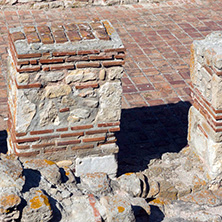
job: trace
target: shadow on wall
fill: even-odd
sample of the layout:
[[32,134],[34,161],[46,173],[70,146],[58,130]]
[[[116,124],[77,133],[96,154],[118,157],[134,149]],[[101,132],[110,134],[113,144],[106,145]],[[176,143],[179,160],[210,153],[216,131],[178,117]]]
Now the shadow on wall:
[[164,153],[169,152],[178,152],[187,145],[188,114],[188,111],[191,105],[189,102],[177,102],[179,103],[156,106],[139,108],[127,109],[122,110],[121,123],[121,131],[116,134],[119,148],[118,161],[119,168],[118,175],[128,172],[136,172],[145,170],[151,159],[158,158]]
[[4,131],[0,131],[0,153],[2,153],[6,154],[7,152],[7,132],[5,129]]

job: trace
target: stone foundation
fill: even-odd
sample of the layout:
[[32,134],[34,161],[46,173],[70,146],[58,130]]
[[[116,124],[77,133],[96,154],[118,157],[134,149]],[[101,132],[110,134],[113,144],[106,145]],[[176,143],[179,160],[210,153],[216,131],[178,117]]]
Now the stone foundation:
[[[56,161],[70,158],[77,161],[77,170],[79,175],[89,169],[99,171],[103,171],[111,175],[115,175],[117,169],[116,156],[118,149],[116,142],[115,132],[120,131],[121,99],[122,89],[121,80],[125,55],[125,50],[117,33],[108,21],[96,21],[77,24],[54,24],[42,26],[17,27],[9,30],[9,38],[10,46],[8,64],[8,102],[9,110],[8,133],[8,153],[14,153],[23,159],[36,158],[46,158]],[[101,159],[105,164],[101,165]]]
[[213,178],[222,173],[222,77],[221,79],[222,71],[222,32],[216,32],[207,36],[204,40],[194,41],[192,46],[191,65],[191,81],[192,95],[194,103],[189,112],[189,132],[188,139],[190,147],[196,152],[206,165],[210,177]]

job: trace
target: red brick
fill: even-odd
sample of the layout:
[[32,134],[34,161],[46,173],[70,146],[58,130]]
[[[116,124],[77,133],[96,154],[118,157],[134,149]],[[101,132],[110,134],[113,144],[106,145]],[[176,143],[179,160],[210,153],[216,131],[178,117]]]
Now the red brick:
[[57,138],[59,138],[59,135],[52,135],[50,136],[41,136],[41,140],[49,140]]
[[19,146],[17,143],[16,145],[16,149],[22,150],[23,149],[30,149],[30,146],[29,145],[25,145]]
[[20,68],[16,67],[17,72],[21,72],[19,73],[24,72],[33,72],[38,71],[42,68],[39,66],[34,66],[30,67]]
[[30,54],[18,54],[17,57],[19,59],[34,58],[38,58],[42,56],[42,54],[40,53],[32,53]]
[[27,60],[23,61],[19,61],[15,62],[18,64],[16,65],[28,65],[29,63],[29,61]]
[[14,32],[16,33],[12,33],[11,36],[11,37],[14,42],[18,40],[22,40],[26,38],[25,37],[23,33],[21,32]]
[[76,55],[77,54],[76,51],[70,51],[68,52],[53,52],[53,56],[67,56]]
[[27,40],[29,44],[32,43],[39,43],[40,41],[38,34],[33,32],[34,33],[27,33],[26,36]]
[[80,52],[79,50],[77,54],[80,55],[94,54],[100,53],[100,50],[80,50]]
[[71,147],[72,150],[85,149],[90,149],[94,148],[94,145],[90,144],[92,145],[87,145],[77,146]]
[[22,137],[28,134],[26,133],[15,133],[15,136],[18,137]]
[[48,130],[45,130],[33,131],[30,132],[30,136],[31,135],[43,134],[52,133],[55,131],[52,129]]
[[87,56],[72,56],[70,57],[69,57],[65,60],[68,62],[85,61],[88,61],[89,59],[89,57]]
[[31,65],[37,65],[38,63],[38,61],[36,60],[31,60],[29,61]]
[[53,36],[55,40],[56,43],[63,43],[68,41],[64,33],[64,31],[55,31],[54,33],[53,31]]
[[67,31],[77,30],[77,25],[74,23],[69,23],[64,25]]
[[77,144],[81,142],[81,140],[70,140],[68,141],[61,141],[57,142],[57,145],[60,146],[68,145]]
[[94,221],[97,222],[102,222],[102,218],[101,220],[102,216],[101,218],[100,213],[96,206],[96,200],[93,194],[88,194],[89,200],[89,202],[93,210],[94,217]]
[[18,85],[17,81],[15,80],[16,85],[17,89],[25,89],[36,88],[40,88],[42,86],[41,83],[37,83],[25,85]]
[[39,151],[34,151],[32,152],[20,153],[16,152],[16,155],[20,157],[32,157],[37,155],[41,152]]
[[59,112],[67,112],[71,109],[69,108],[62,108],[64,109],[60,109]]
[[22,143],[29,142],[34,142],[39,140],[41,138],[39,137],[34,137],[30,138],[18,139],[16,139],[17,144],[18,143]]
[[62,148],[56,148],[46,149],[45,148],[44,153],[52,153],[57,152],[66,151],[66,147],[60,147]]
[[90,84],[83,84],[75,85],[76,90],[77,89],[90,88],[98,88],[99,84],[98,86],[98,83],[94,83]]
[[84,132],[78,132],[74,133],[62,134],[61,133],[61,138],[72,137],[79,136],[83,136],[84,134]]
[[37,28],[39,33],[50,34],[51,31],[50,30],[48,26],[42,25],[43,26],[38,26]]
[[40,63],[44,64],[57,63],[63,63],[64,61],[65,60],[61,58],[57,58],[55,59],[40,59]]
[[78,32],[76,31],[68,31],[67,34],[68,37],[71,42],[80,41],[81,39],[81,38]]
[[120,131],[120,127],[116,128],[113,128],[109,129],[109,132],[115,132]]
[[107,34],[105,30],[101,29],[100,30],[96,30],[94,31],[96,36],[101,40],[110,40],[110,38],[108,34]]
[[120,60],[118,61],[106,61],[102,62],[102,65],[105,67],[117,66],[121,66],[125,64],[125,61]]
[[103,130],[96,130],[86,131],[85,134],[87,135],[98,134],[103,133],[107,133],[107,130],[105,129]]
[[95,142],[104,141],[105,139],[105,137],[99,137],[95,138],[85,138],[84,137],[83,142]]
[[25,26],[24,28],[24,32],[27,33],[31,33],[36,31],[35,27],[33,26]]
[[35,148],[33,149],[38,148],[42,148],[50,146],[55,146],[55,142],[52,142],[48,143],[36,144],[32,145],[32,148]]
[[58,132],[68,131],[68,126],[67,128],[64,128],[56,129],[57,133]]
[[53,44],[54,42],[53,38],[52,38],[51,34],[43,34],[45,35],[40,35],[41,40],[43,44]]
[[86,68],[90,67],[95,68],[99,68],[100,67],[100,63],[98,62],[91,62],[85,63],[87,62],[83,63],[78,63],[80,62],[76,63],[76,67],[79,68]]
[[81,126],[77,126],[71,127],[71,130],[77,130],[88,129],[93,128],[93,125],[85,125]]
[[74,65],[70,64],[63,64],[65,65],[60,65],[50,66],[50,69],[51,71],[56,70],[70,69],[74,69]]
[[42,69],[44,71],[50,71],[50,66],[43,66]]
[[104,52],[126,52],[126,48],[116,48],[114,49],[104,49]]
[[126,57],[126,55],[124,54],[117,54],[119,55],[115,55],[114,58],[119,59],[125,59]]
[[93,60],[104,60],[113,59],[113,56],[111,55],[93,55],[88,57],[90,58],[88,59]]
[[104,123],[98,124],[98,127],[105,127],[112,126],[116,126],[120,125],[120,124],[119,120],[118,122],[110,123]]

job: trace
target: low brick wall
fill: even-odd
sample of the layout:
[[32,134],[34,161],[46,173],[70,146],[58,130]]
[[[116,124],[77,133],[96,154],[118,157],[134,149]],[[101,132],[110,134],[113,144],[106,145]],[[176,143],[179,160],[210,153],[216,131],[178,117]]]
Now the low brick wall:
[[[9,153],[14,153],[23,159],[40,157],[55,160],[53,161],[72,158],[76,160],[87,168],[90,161],[99,164],[107,155],[107,161],[113,161],[116,169],[115,154],[119,151],[116,142],[115,132],[120,130],[121,100],[122,89],[121,80],[125,55],[125,50],[117,33],[108,21],[85,22],[85,23],[60,25],[19,27],[8,30],[10,46],[8,64],[8,103],[9,109],[8,134],[8,147]],[[86,161],[80,158],[87,157]]]
[[207,36],[204,40],[194,41],[191,50],[191,67],[190,71],[192,84],[191,83],[192,95],[194,103],[189,112],[189,132],[188,139],[190,147],[195,151],[204,162],[210,177],[213,178],[219,175],[222,171],[222,98],[222,32],[216,32]]

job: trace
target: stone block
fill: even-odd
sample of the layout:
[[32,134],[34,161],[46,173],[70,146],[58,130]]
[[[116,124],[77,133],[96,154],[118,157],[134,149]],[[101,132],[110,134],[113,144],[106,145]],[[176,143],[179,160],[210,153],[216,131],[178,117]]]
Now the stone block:
[[76,170],[75,175],[78,177],[85,174],[90,173],[103,172],[109,175],[109,177],[113,178],[116,176],[117,170],[117,163],[116,156],[114,155],[109,155],[105,156],[93,156],[83,157],[85,158],[78,157],[76,160]]

